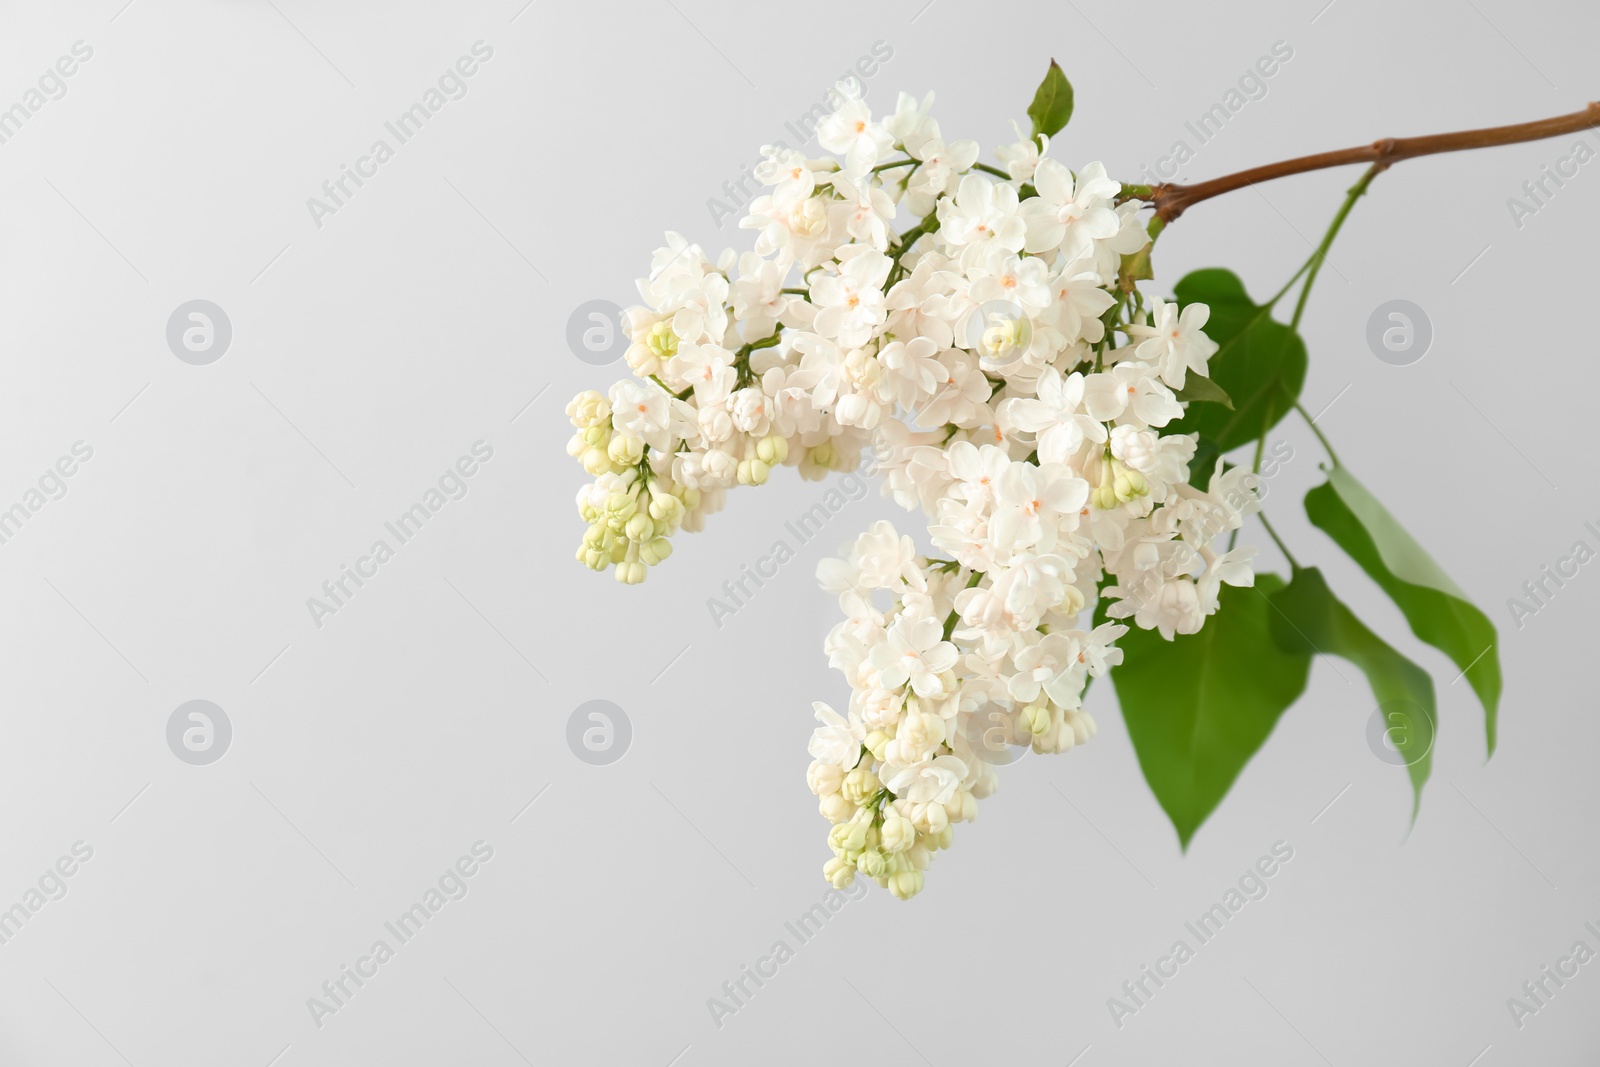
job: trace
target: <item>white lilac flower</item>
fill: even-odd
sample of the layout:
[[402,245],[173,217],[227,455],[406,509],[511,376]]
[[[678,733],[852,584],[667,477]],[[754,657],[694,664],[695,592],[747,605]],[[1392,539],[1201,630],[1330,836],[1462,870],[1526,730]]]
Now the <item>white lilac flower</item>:
[[1202,332],[1209,317],[1209,308],[1203,304],[1190,304],[1180,311],[1177,304],[1164,301],[1158,297],[1152,300],[1149,325],[1132,325],[1133,336],[1141,339],[1135,350],[1139,358],[1157,364],[1162,382],[1174,389],[1183,389],[1188,371],[1205,376],[1209,359],[1217,350],[1219,346]]
[[1069,260],[1093,251],[1094,241],[1116,237],[1122,223],[1114,208],[1113,199],[1120,190],[1120,184],[1108,178],[1103,166],[1098,162],[1088,164],[1075,178],[1067,168],[1053,159],[1043,159],[1039,163],[1032,179],[1040,195],[1027,201],[1024,211],[1028,251],[1036,253],[1060,249]]
[[[576,559],[633,584],[670,556],[675,534],[702,529],[733,487],[764,484],[786,465],[806,479],[869,467],[896,504],[925,513],[930,555],[893,523],[877,521],[816,574],[841,611],[822,648],[850,689],[842,713],[819,701],[805,782],[831,828],[825,877],[840,887],[860,873],[902,898],[920,892],[929,863],[999,784],[993,743],[1061,754],[1091,739],[1095,722],[1082,708],[1085,685],[1123,661],[1117,642],[1132,625],[1173,637],[1198,631],[1219,608],[1222,585],[1252,585],[1254,548],[1227,549],[1227,539],[1259,506],[1256,474],[1217,462],[1205,492],[1189,483],[1197,438],[1171,430],[1185,409],[1175,392],[1218,351],[1204,332],[1208,308],[1144,298],[1122,261],[1150,241],[1135,201],[1095,163],[1074,174],[1045,153],[1050,141],[1023,135],[995,152],[1009,181],[978,171],[975,143],[947,138],[929,112],[933,101],[901,95],[892,114],[876,122],[857,91],[841,85],[836,108],[817,128],[824,158],[769,145],[753,173],[762,186],[741,223],[753,248],[711,256],[679,234],[668,232],[622,321],[629,378],[570,402],[568,451],[589,475],[574,503],[586,526]],[[1089,628],[1097,607],[1112,621]]]
[[1018,193],[1010,185],[998,184],[980,174],[967,174],[961,181],[954,197],[939,200],[940,238],[958,252],[964,264],[974,263],[996,248],[1014,252],[1022,251],[1026,229],[1019,211]]

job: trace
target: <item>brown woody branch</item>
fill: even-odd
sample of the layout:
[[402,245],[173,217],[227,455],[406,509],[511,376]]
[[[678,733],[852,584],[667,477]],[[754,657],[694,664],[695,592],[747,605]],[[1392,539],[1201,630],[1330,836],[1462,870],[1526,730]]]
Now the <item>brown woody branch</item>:
[[1386,138],[1364,146],[1310,155],[1257,167],[1194,184],[1161,184],[1153,187],[1152,196],[1157,216],[1167,223],[1176,219],[1191,205],[1246,186],[1286,176],[1355,163],[1371,163],[1380,171],[1406,159],[1433,154],[1520,143],[1548,138],[1600,126],[1600,102],[1590,102],[1583,111],[1527,123],[1406,138]]

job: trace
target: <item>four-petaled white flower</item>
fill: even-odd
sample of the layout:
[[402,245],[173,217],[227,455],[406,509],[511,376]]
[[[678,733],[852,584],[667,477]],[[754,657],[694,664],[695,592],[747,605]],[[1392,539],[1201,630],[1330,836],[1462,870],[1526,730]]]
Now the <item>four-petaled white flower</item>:
[[1092,250],[1094,241],[1113,238],[1122,224],[1111,201],[1120,191],[1120,183],[1108,178],[1103,166],[1097,162],[1086,165],[1075,179],[1067,168],[1055,160],[1046,158],[1040,161],[1032,177],[1039,196],[1026,201],[1026,249],[1032,253],[1060,249],[1070,261]]
[[1183,389],[1188,371],[1205,376],[1209,359],[1220,347],[1202,332],[1210,314],[1209,306],[1193,303],[1179,310],[1178,305],[1157,297],[1152,300],[1149,325],[1135,325],[1131,327],[1134,336],[1141,339],[1136,349],[1138,357],[1158,364],[1161,381],[1173,389]]

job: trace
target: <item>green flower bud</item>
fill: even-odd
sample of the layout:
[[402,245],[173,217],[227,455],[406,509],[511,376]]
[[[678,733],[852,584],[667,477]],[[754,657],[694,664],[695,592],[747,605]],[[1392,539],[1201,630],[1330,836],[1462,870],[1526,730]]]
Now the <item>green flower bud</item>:
[[672,543],[664,537],[647,541],[640,545],[639,556],[648,566],[654,566],[666,560],[672,553]]
[[651,327],[644,342],[659,359],[668,359],[675,355],[678,349],[679,339],[672,329],[670,321],[664,319]]
[[888,877],[888,887],[890,891],[896,898],[904,900],[909,899],[921,891],[924,885],[924,876],[920,870],[913,869],[899,872]]
[[856,867],[866,876],[876,879],[885,875],[888,865],[887,860],[883,853],[875,849],[869,849],[862,852],[857,860]]
[[608,457],[619,467],[636,466],[643,457],[644,443],[641,439],[622,434],[613,434],[606,447]]
[[637,511],[625,522],[623,531],[629,540],[637,542],[645,542],[653,537],[655,524],[646,512]]
[[759,459],[770,467],[780,465],[788,458],[788,444],[786,439],[779,435],[773,434],[761,439],[756,446],[756,454]]

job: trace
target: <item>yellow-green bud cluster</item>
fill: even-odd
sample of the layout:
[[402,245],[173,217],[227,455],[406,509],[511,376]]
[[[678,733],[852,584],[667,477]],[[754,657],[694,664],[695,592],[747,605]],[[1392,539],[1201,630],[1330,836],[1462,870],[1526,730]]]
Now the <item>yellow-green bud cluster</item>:
[[744,457],[738,462],[737,479],[741,485],[763,485],[767,480],[772,468],[785,462],[788,456],[788,442],[784,437],[774,434],[750,442],[746,447]]
[[634,585],[644,580],[648,569],[670,557],[672,546],[669,537],[681,527],[686,514],[699,504],[699,491],[684,487],[668,486],[654,477],[647,482],[636,466],[611,477],[604,497],[587,487],[578,497],[578,512],[589,525],[576,554],[578,560],[596,571],[613,565],[617,581]]
[[1106,455],[1100,464],[1098,481],[1091,493],[1091,501],[1102,510],[1109,510],[1138,497],[1148,494],[1150,486],[1141,474],[1114,457]]

